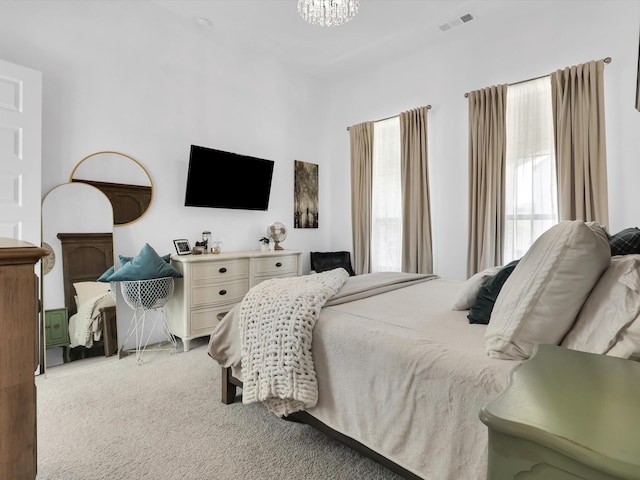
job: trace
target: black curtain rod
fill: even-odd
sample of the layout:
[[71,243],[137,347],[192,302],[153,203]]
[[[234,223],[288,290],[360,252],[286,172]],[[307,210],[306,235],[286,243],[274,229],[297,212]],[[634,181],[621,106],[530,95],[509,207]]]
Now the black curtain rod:
[[[397,117],[400,115],[398,114],[392,116],[377,120],[373,121],[376,122],[382,121]],[[432,108],[430,104],[425,107],[428,111],[429,110]],[[350,129],[350,127],[346,127],[346,130],[349,131]]]
[[[549,76],[551,74],[545,74],[547,75],[543,75],[525,80],[507,84],[510,86],[536,80]],[[605,64],[607,64],[611,63],[612,59],[611,57],[607,57],[603,60]],[[464,98],[468,98],[469,93],[468,92],[464,94]]]

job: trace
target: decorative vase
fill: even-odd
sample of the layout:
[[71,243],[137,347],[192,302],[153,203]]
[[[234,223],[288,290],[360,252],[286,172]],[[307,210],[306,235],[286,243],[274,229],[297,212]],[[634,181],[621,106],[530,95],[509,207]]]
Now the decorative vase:
[[268,248],[268,244],[261,243],[260,248],[261,246],[261,251],[267,251],[269,247]]

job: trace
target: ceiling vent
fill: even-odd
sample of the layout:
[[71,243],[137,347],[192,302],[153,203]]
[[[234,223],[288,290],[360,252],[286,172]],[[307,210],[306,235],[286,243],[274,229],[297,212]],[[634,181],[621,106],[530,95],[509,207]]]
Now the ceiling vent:
[[451,30],[451,29],[459,26],[469,22],[475,19],[475,18],[470,12],[459,17],[457,17],[439,26],[439,29],[444,32]]

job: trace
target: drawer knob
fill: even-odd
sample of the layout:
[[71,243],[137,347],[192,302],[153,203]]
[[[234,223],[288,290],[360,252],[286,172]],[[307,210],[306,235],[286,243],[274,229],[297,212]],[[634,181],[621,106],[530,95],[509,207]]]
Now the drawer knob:
[[223,267],[219,269],[219,272],[222,273],[226,273],[227,271],[228,270],[224,267]]
[[280,262],[278,262],[274,265],[277,267],[281,267],[282,265],[282,263]]
[[224,290],[220,290],[219,293],[220,295],[224,295],[228,292],[227,291],[223,289]]
[[217,317],[218,321],[222,320],[228,312],[222,312],[218,314],[217,313]]

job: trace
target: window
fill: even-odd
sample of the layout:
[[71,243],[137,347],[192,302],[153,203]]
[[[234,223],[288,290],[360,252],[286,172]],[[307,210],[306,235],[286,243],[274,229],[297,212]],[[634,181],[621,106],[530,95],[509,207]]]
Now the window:
[[402,259],[402,215],[401,170],[400,123],[399,117],[395,117],[386,120],[375,122],[374,127],[372,195],[371,256],[371,272],[390,271],[401,271]]
[[558,222],[557,203],[557,188],[552,111],[551,84],[549,76],[543,78],[508,86],[506,120],[506,146],[505,225],[504,264],[522,257],[540,234]]

